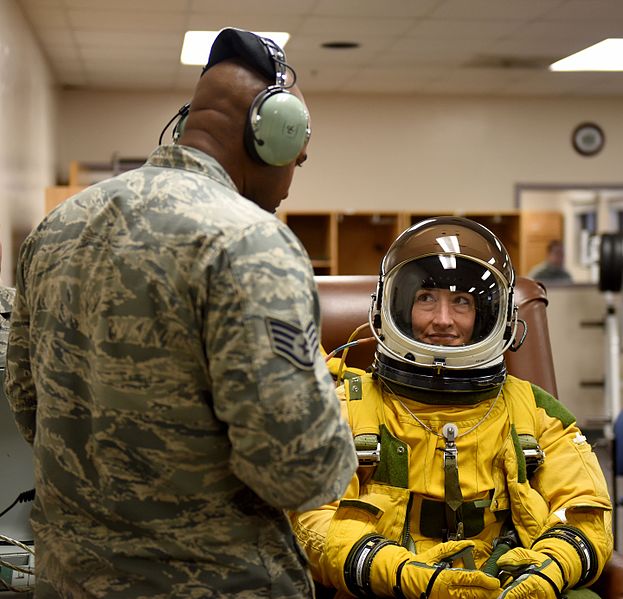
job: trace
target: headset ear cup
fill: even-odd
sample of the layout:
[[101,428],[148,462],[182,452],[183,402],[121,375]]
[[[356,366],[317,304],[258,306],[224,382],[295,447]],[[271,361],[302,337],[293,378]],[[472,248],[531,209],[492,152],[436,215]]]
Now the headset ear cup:
[[300,99],[283,88],[273,87],[263,91],[255,99],[250,108],[245,135],[245,144],[251,156],[266,164],[274,166],[283,166],[289,164],[295,160],[307,142],[310,134],[308,113],[303,103]]
[[266,164],[258,154],[256,150],[256,145],[254,137],[254,133],[252,123],[252,116],[250,111],[248,117],[246,121],[244,133],[244,145],[247,152],[252,159],[262,164]]

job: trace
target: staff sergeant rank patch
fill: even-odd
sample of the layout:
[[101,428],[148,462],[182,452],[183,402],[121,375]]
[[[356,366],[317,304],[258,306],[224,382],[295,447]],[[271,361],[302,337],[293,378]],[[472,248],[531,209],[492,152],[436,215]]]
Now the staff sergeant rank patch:
[[304,331],[295,325],[271,317],[267,317],[266,322],[271,345],[274,353],[286,359],[299,369],[304,370],[312,370],[314,366],[314,355],[318,349],[318,339],[316,327],[313,321],[309,323]]

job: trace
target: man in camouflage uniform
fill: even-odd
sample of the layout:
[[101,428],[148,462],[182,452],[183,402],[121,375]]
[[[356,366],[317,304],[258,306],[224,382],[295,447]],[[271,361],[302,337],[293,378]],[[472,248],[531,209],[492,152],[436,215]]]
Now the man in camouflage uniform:
[[[34,448],[37,497],[31,513],[37,554],[36,596],[76,598],[310,597],[312,593],[307,567],[283,510],[316,507],[341,495],[355,470],[356,460],[348,425],[341,420],[333,383],[317,345],[319,306],[310,261],[292,232],[271,213],[287,195],[295,166],[305,160],[306,144],[286,166],[261,165],[244,147],[243,138],[248,109],[256,95],[273,82],[276,65],[261,40],[250,33],[227,29],[228,45],[217,39],[206,70],[198,82],[183,135],[177,144],[157,147],[143,167],[88,188],[55,209],[28,238],[20,251],[16,298],[9,344],[6,388],[19,429]],[[288,90],[302,101],[301,93],[293,86]]]

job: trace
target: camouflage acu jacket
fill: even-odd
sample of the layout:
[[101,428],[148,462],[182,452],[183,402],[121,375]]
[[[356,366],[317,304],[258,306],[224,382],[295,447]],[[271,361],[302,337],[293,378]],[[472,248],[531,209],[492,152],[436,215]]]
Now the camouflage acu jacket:
[[14,289],[0,285],[0,368],[4,368],[8,335],[10,323],[10,316],[15,293]]
[[37,597],[191,598],[196,597],[284,598],[312,596],[306,566],[283,510],[301,509],[331,501],[342,494],[356,466],[349,426],[341,420],[332,381],[318,349],[318,300],[308,257],[289,229],[275,217],[239,195],[226,172],[210,157],[186,146],[166,146],[156,149],[145,166],[88,188],[56,208],[26,240],[20,253],[8,357],[6,389],[19,429],[34,448],[37,494],[32,513],[37,559]]

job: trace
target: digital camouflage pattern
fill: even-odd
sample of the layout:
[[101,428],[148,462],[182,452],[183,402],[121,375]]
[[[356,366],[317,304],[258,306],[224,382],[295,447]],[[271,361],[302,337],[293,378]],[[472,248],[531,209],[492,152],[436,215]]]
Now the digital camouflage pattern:
[[10,322],[10,315],[15,294],[15,290],[13,288],[5,287],[0,284],[0,368],[4,368]]
[[[355,470],[356,460],[348,424],[339,418],[339,403],[317,342],[319,307],[310,261],[296,238],[280,220],[239,195],[226,172],[210,157],[186,146],[158,147],[144,166],[86,189],[54,210],[28,238],[21,249],[8,354],[6,390],[20,431],[34,447],[37,497],[31,514],[37,554],[37,597],[191,598],[195,597],[284,598],[313,596],[305,562],[283,510],[302,510],[340,497]],[[284,323],[297,334],[282,339],[275,323]]]

